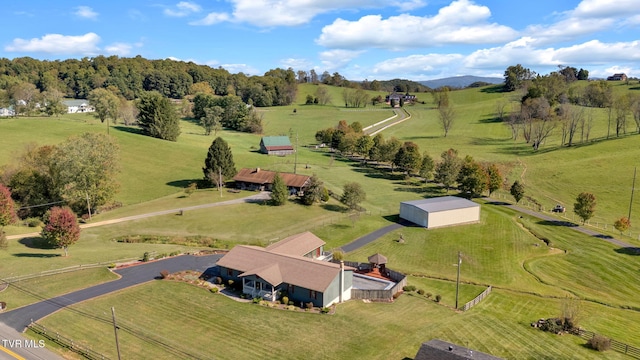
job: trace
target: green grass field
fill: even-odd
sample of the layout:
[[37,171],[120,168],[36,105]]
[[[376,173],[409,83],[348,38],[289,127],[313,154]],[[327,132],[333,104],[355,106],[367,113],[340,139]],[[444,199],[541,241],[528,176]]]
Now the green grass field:
[[[365,304],[353,301],[339,306],[336,316],[317,316],[274,310],[235,302],[184,284],[155,282],[80,304],[77,309],[101,317],[114,305],[127,327],[179,350],[229,359],[262,356],[266,348],[283,358],[412,358],[421,342],[437,337],[507,358],[555,359],[560,358],[604,358],[585,348],[578,337],[547,335],[528,326],[540,317],[558,316],[562,299],[571,295],[582,299],[581,326],[640,347],[633,334],[638,334],[640,278],[637,257],[597,238],[520,215],[502,207],[484,203],[480,224],[432,230],[406,227],[346,256],[348,260],[362,261],[377,251],[389,257],[389,267],[410,274],[409,283],[443,298],[441,305],[418,295],[405,295],[393,304]],[[395,221],[400,201],[446,194],[437,185],[421,183],[337,157],[325,150],[310,148],[317,130],[336,125],[340,120],[361,122],[365,127],[393,115],[392,110],[379,106],[353,112],[340,108],[341,89],[331,88],[333,103],[327,106],[303,105],[305,95],[315,93],[313,84],[300,87],[298,104],[284,107],[262,109],[266,135],[286,134],[299,141],[297,172],[318,175],[329,189],[339,194],[345,182],[359,182],[367,192],[366,214],[351,217],[338,202],[306,207],[293,202],[278,208],[257,204],[240,204],[161,216],[83,230],[81,240],[70,248],[70,257],[61,257],[62,250],[40,248],[34,240],[11,241],[6,251],[0,251],[0,277],[13,276],[76,265],[139,257],[146,251],[188,251],[194,248],[174,245],[116,243],[113,239],[122,235],[207,236],[221,240],[225,247],[244,243],[263,245],[309,229],[327,242],[326,249],[333,249]],[[634,159],[640,155],[636,134],[606,141],[606,115],[603,109],[592,110],[596,120],[590,138],[598,140],[570,148],[560,147],[559,129],[535,152],[521,139],[511,140],[509,127],[493,119],[497,101],[513,101],[513,94],[494,92],[491,87],[451,92],[457,115],[452,131],[444,138],[429,94],[418,94],[426,103],[406,107],[413,119],[383,131],[385,138],[394,136],[403,141],[413,141],[436,158],[448,147],[481,161],[498,163],[505,171],[507,185],[518,179],[525,183],[527,194],[548,209],[559,202],[566,205],[570,219],[574,196],[583,191],[595,193],[598,203],[593,222],[610,224],[628,212]],[[121,147],[122,174],[116,179],[122,186],[116,200],[125,206],[96,216],[95,221],[232,199],[254,193],[233,194],[203,188],[187,199],[182,192],[186,185],[202,177],[202,165],[213,136],[204,136],[201,127],[185,119],[178,142],[167,142],[138,135],[134,128],[114,126],[109,130]],[[39,145],[59,143],[71,135],[86,132],[106,132],[106,125],[88,115],[70,115],[57,118],[0,119],[0,133],[9,134],[0,146],[0,166],[11,162],[25,145],[35,140]],[[109,324],[85,319],[82,314],[62,311],[42,322],[113,357],[112,338],[92,334],[110,333]],[[257,153],[260,136],[228,131],[218,133],[231,145],[237,167],[258,167],[279,171],[294,171],[294,157],[270,157]],[[495,290],[482,304],[466,313],[453,312],[457,251],[463,252],[461,302],[467,302],[490,284]],[[125,332],[122,336],[130,358],[166,357],[170,350],[150,344]],[[55,287],[70,289],[69,278],[55,278],[50,292],[43,284],[42,294],[53,297]],[[8,226],[8,234],[33,232],[32,228]],[[79,282],[78,288],[107,279],[90,277]],[[36,299],[6,292],[23,305]],[[616,92],[630,91],[627,85],[616,85]],[[638,246],[639,239],[616,236]],[[549,248],[534,235],[551,240]],[[605,358],[622,358],[618,354],[607,352]],[[406,244],[395,242],[401,231]]]

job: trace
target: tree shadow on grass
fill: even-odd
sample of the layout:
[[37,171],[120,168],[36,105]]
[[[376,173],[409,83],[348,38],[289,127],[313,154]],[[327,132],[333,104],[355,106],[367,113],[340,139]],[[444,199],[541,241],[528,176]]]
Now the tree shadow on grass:
[[622,248],[616,249],[614,251],[621,254],[636,256],[640,256],[640,248],[638,247],[626,247]]
[[573,223],[569,221],[555,220],[542,220],[537,222],[539,225],[552,226],[559,226],[572,227],[576,227],[580,225]]
[[143,133],[142,129],[134,127],[124,126],[114,126],[113,128],[119,131],[135,134],[139,135],[143,135]]
[[326,210],[328,211],[337,212],[344,212],[345,210],[345,208],[339,205],[335,204],[322,204],[321,207]]
[[48,258],[59,257],[62,255],[58,254],[52,254],[34,253],[17,253],[12,255],[16,257],[33,258]]
[[166,183],[167,185],[179,188],[184,188],[188,187],[191,183],[196,183],[198,187],[198,189],[200,189],[204,188],[203,180],[201,179],[181,179],[183,180],[179,180],[171,181]]
[[481,92],[486,93],[501,93],[505,92],[504,89],[504,85],[502,84],[499,84],[492,86],[481,89]]
[[55,249],[55,247],[49,244],[46,240],[41,237],[27,237],[19,240],[18,242],[28,248],[41,249]]

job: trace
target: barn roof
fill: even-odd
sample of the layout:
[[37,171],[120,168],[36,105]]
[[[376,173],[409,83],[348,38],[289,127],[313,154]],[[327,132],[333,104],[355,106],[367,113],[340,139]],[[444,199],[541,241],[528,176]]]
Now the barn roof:
[[264,136],[261,141],[266,148],[270,150],[280,150],[293,149],[293,147],[288,136]]
[[[275,176],[276,172],[265,170],[258,168],[242,168],[233,179],[238,182],[243,182],[263,185],[268,184],[272,184]],[[303,188],[310,177],[306,175],[293,174],[289,173],[278,173],[288,187]]]
[[308,231],[306,232],[290,236],[265,248],[267,250],[276,253],[302,256],[326,244],[324,241],[312,233]]
[[[309,258],[269,252],[264,248],[245,245],[236,246],[217,262],[217,265],[243,272],[240,276],[256,275],[268,281],[274,286],[283,283],[291,284],[315,291],[324,292],[340,272],[340,264],[313,260]],[[346,271],[353,269],[345,267]]]
[[462,198],[454,196],[444,196],[442,197],[437,197],[433,198],[410,201],[403,202],[400,204],[405,204],[416,207],[424,211],[429,212],[436,212],[460,209],[468,208],[473,207],[479,207],[480,205],[469,200]]

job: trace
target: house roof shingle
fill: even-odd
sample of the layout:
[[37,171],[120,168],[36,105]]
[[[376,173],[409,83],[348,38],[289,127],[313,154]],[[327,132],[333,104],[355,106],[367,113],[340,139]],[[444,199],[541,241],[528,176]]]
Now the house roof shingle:
[[[242,168],[233,179],[238,182],[245,182],[263,185],[268,184],[272,184],[275,176],[276,172],[265,170],[258,168]],[[293,174],[289,173],[278,173],[288,187],[302,188],[309,179],[310,177],[306,175]]]
[[465,360],[469,359],[482,360],[500,360],[502,359],[492,355],[470,349],[451,343],[437,339],[433,339],[424,343],[423,343],[414,358],[414,360]]
[[293,255],[302,256],[326,244],[324,241],[312,233],[308,231],[306,232],[290,236],[284,239],[266,247],[266,251],[288,255]]
[[[260,247],[244,245],[237,245],[217,262],[218,266],[234,269],[243,272],[242,276],[253,274],[257,275],[268,281],[273,285],[285,283],[324,293],[340,271],[340,265],[323,261],[316,261],[305,257],[288,255],[270,252]],[[346,271],[354,269],[345,266]]]

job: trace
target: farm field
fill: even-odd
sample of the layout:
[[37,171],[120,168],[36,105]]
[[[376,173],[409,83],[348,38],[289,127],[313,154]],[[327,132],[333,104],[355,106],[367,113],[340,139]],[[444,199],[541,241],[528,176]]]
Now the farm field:
[[[394,304],[366,304],[354,301],[338,306],[336,315],[324,316],[280,311],[236,302],[185,284],[156,281],[75,306],[80,312],[60,311],[42,322],[114,358],[111,337],[92,335],[108,332],[110,324],[98,320],[85,321],[84,314],[100,317],[115,305],[124,325],[145,336],[122,335],[129,357],[165,357],[171,349],[149,345],[152,338],[197,357],[244,358],[258,356],[270,348],[280,358],[412,358],[422,342],[436,337],[507,358],[555,359],[560,358],[623,358],[612,351],[602,355],[587,349],[580,337],[545,334],[528,326],[541,317],[558,316],[562,303],[568,296],[581,298],[581,326],[638,347],[640,292],[639,257],[604,241],[480,200],[483,210],[480,224],[432,230],[411,227],[397,230],[346,256],[348,260],[363,261],[376,251],[389,258],[389,267],[409,275],[409,283],[444,298],[440,304],[416,294],[403,295]],[[399,202],[447,194],[440,187],[346,159],[315,146],[315,131],[336,125],[340,120],[370,125],[393,115],[391,109],[381,106],[350,112],[340,107],[340,89],[332,87],[333,105],[303,105],[306,94],[314,94],[314,85],[301,85],[296,105],[261,109],[266,136],[285,134],[298,141],[297,172],[303,174],[317,174],[329,190],[341,195],[343,184],[357,181],[367,193],[363,215],[352,215],[337,201],[306,207],[292,201],[278,209],[261,203],[227,205],[85,229],[79,242],[70,248],[68,257],[60,257],[62,250],[42,248],[36,238],[10,242],[8,249],[0,252],[0,277],[26,274],[84,264],[139,258],[146,252],[166,253],[195,251],[194,247],[173,244],[119,243],[114,239],[129,235],[181,237],[204,236],[215,238],[217,247],[229,248],[237,244],[265,245],[308,229],[327,242],[326,250],[335,249],[363,235],[397,221]],[[479,161],[497,163],[504,172],[507,187],[517,178],[526,184],[526,195],[548,210],[557,203],[565,204],[569,220],[575,197],[582,191],[595,193],[598,203],[592,223],[611,224],[628,213],[635,159],[640,156],[639,138],[630,124],[626,135],[606,141],[606,110],[589,109],[594,115],[593,141],[568,148],[562,146],[558,128],[536,153],[520,138],[513,141],[509,128],[494,118],[496,102],[513,102],[513,94],[503,94],[490,87],[451,92],[457,115],[452,131],[444,138],[429,94],[418,94],[423,103],[405,107],[413,118],[383,132],[384,137],[414,142],[438,161],[440,153],[451,147]],[[122,171],[117,180],[121,187],[116,199],[123,207],[95,215],[94,222],[140,214],[242,198],[255,192],[219,193],[213,189],[200,189],[187,198],[183,187],[202,178],[202,165],[213,136],[204,136],[202,128],[191,120],[182,120],[182,134],[176,143],[141,136],[135,128],[116,125],[109,130],[120,146]],[[0,147],[0,166],[10,163],[24,146],[36,139],[39,145],[60,143],[73,134],[106,131],[106,125],[88,115],[70,115],[57,118],[0,119],[0,132],[10,134]],[[237,168],[252,167],[292,172],[295,157],[268,157],[257,152],[261,136],[224,130],[219,133],[231,146]],[[453,312],[457,251],[463,252],[461,300],[464,304],[491,284],[495,291],[477,307],[466,313]],[[45,297],[110,279],[107,273],[80,277],[76,287],[70,286],[71,277],[55,277],[52,284],[25,284]],[[7,290],[0,295],[15,297],[17,304],[27,304],[38,299]],[[40,229],[8,225],[7,234],[30,233]],[[639,248],[640,238],[606,232]],[[615,91],[631,91],[627,85],[616,85]],[[512,201],[507,188],[497,194]],[[288,344],[274,350],[273,343]],[[635,215],[638,197],[631,205]],[[406,242],[397,244],[401,232]]]

